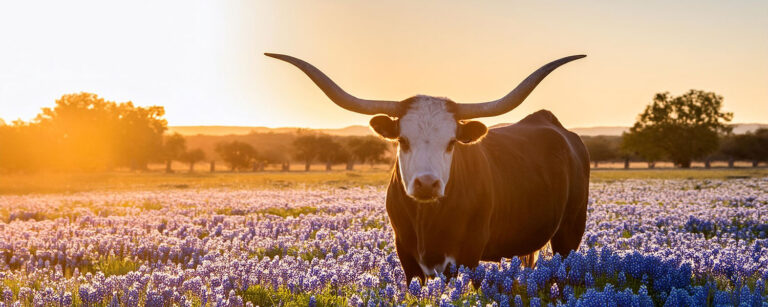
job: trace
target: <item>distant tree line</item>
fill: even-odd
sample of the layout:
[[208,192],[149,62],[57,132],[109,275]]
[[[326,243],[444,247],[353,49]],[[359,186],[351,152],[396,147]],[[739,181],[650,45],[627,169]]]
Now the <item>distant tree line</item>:
[[134,106],[132,102],[115,103],[90,93],[65,94],[56,101],[54,108],[44,108],[31,122],[15,121],[8,125],[0,125],[0,170],[11,171],[59,170],[76,171],[108,170],[120,167],[125,167],[135,170],[147,169],[147,164],[168,159],[172,155],[178,155],[177,148],[165,142],[163,136],[168,124],[164,118],[164,108],[158,106],[142,107]]
[[[308,170],[311,163],[322,163],[330,170],[334,164],[344,164],[347,169],[353,169],[356,163],[385,163],[391,159],[390,144],[376,137],[343,137],[320,134],[310,130],[301,130],[296,133],[280,135],[266,134],[255,134],[243,137],[251,142],[235,140],[223,141],[226,137],[213,138],[218,140],[207,149],[203,143],[198,142],[189,148],[190,139],[197,141],[201,136],[186,137],[176,133],[169,135],[163,107],[156,106],[144,107],[135,106],[132,102],[115,103],[90,93],[64,94],[52,108],[43,108],[36,118],[28,122],[18,120],[8,124],[0,122],[0,171],[10,172],[51,171],[98,171],[126,168],[132,170],[147,170],[150,163],[164,163],[166,172],[173,172],[172,163],[177,162],[189,164],[189,171],[194,171],[195,164],[207,160],[212,163],[216,160],[223,161],[230,170],[262,170],[269,165],[278,165],[284,170],[289,170],[291,161],[302,161]],[[260,142],[263,140],[279,140],[272,144]]]
[[639,115],[638,120],[630,130],[621,136],[609,136],[581,137],[588,149],[593,166],[597,168],[600,162],[615,161],[624,161],[624,167],[628,169],[630,161],[646,161],[649,168],[654,168],[657,162],[669,161],[682,168],[690,168],[692,161],[702,161],[707,168],[712,161],[727,161],[730,168],[738,160],[751,162],[753,167],[757,167],[760,162],[768,162],[768,129],[761,129],[738,135],[732,133],[731,127],[726,124],[733,117],[732,113],[721,112],[723,97],[711,92],[691,90],[680,96],[674,97],[667,93],[656,94],[651,104]]
[[[44,108],[36,118],[29,122],[15,121],[9,124],[0,124],[0,171],[93,171],[126,168],[133,170],[146,170],[149,163],[164,163],[166,172],[173,172],[173,161],[189,164],[189,171],[193,171],[196,163],[207,161],[214,171],[216,161],[221,161],[232,171],[260,171],[269,166],[275,166],[285,171],[289,170],[292,162],[302,163],[307,171],[312,164],[322,163],[328,171],[335,165],[344,165],[345,169],[352,170],[356,164],[368,164],[391,163],[394,156],[393,145],[375,136],[334,136],[303,129],[290,133],[254,133],[247,135],[216,136],[168,134],[163,106],[137,107],[131,102],[115,103],[90,93],[66,94],[58,99],[53,108]],[[750,161],[755,168],[762,162],[768,162],[768,129],[760,129],[744,134],[733,134],[727,124],[733,114],[720,111],[724,99],[715,93],[692,90],[676,98],[667,93],[659,93],[639,116],[634,126],[621,136],[582,136],[595,168],[602,162],[621,161],[628,169],[630,161],[645,161],[651,169],[660,161],[670,161],[682,168],[690,167],[692,161],[702,161],[708,168],[711,161],[727,161],[732,168],[735,161]]]
[[309,171],[313,163],[323,163],[326,170],[332,170],[333,165],[344,164],[346,170],[353,170],[356,163],[367,163],[372,166],[378,163],[389,163],[391,159],[390,151],[391,145],[387,142],[377,137],[371,136],[351,136],[343,137],[324,134],[309,130],[299,130],[293,137],[292,141],[286,151],[280,152],[270,149],[266,149],[261,152],[249,144],[241,141],[220,142],[215,145],[215,151],[232,171],[250,169],[257,171],[262,170],[268,165],[279,165],[283,171],[289,170],[291,161],[299,161],[303,163],[305,171]]

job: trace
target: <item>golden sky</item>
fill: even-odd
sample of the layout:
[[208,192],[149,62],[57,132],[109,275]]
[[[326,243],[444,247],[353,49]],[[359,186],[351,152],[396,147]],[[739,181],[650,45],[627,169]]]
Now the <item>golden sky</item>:
[[481,120],[488,124],[515,121],[541,108],[552,110],[567,127],[631,125],[655,92],[668,91],[678,95],[691,88],[714,91],[725,97],[725,109],[735,113],[734,122],[768,122],[768,1],[367,1],[127,1],[117,4],[106,1],[50,1],[2,1],[0,10],[0,118],[28,120],[64,93],[87,91],[118,102],[130,100],[139,105],[165,105],[169,125],[212,125],[293,126],[328,128],[367,123],[369,117],[342,110],[329,101],[304,74],[288,64],[261,55],[267,51],[297,56],[317,66],[353,95],[363,98],[397,100],[420,94],[448,97],[458,102],[480,102],[500,98],[536,68],[552,60],[574,54],[588,54],[587,58],[564,65],[549,76],[518,109],[502,116]]

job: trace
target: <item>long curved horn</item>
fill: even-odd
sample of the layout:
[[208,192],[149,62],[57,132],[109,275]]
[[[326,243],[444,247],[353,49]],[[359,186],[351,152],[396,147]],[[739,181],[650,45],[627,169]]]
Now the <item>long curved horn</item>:
[[395,101],[369,100],[360,99],[349,94],[342,89],[326,75],[321,71],[312,65],[302,60],[286,55],[269,53],[265,53],[266,56],[272,57],[292,64],[304,72],[334,103],[343,108],[350,111],[369,115],[382,114],[393,116],[398,116],[399,103]]
[[521,104],[524,100],[543,79],[551,72],[560,66],[571,61],[585,57],[587,55],[574,55],[551,62],[541,67],[530,75],[518,85],[515,89],[505,96],[498,100],[483,103],[469,104],[460,103],[456,105],[456,118],[461,119],[468,119],[482,117],[488,117],[503,114],[512,110]]

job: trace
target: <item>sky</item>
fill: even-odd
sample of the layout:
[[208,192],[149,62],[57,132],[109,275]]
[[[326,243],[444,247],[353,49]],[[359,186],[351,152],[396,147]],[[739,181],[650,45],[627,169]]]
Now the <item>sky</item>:
[[302,72],[288,64],[263,56],[264,52],[285,53],[315,64],[352,95],[368,99],[401,100],[417,94],[441,96],[463,103],[491,101],[503,96],[534,70],[552,60],[577,53],[588,57],[563,66],[547,77],[520,107],[502,116],[480,119],[487,124],[514,122],[539,109],[550,109],[566,127],[609,126],[630,126],[656,93],[668,91],[677,96],[690,89],[713,91],[725,97],[724,110],[735,113],[733,123],[768,122],[768,1],[378,1],[189,1],[6,1],[0,2],[0,117],[7,122],[17,119],[29,120],[65,93],[92,92],[112,101],[165,106],[168,125],[237,125],[246,126],[334,128],[367,123],[370,117],[345,111],[331,103]]

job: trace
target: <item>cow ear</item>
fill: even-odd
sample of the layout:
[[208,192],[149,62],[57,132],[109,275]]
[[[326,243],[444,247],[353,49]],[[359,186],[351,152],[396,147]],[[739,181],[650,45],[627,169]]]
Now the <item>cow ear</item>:
[[382,115],[373,117],[370,121],[370,125],[375,132],[384,138],[391,139],[395,139],[399,137],[399,125],[398,120],[394,120],[388,116]]
[[460,142],[465,144],[469,144],[478,142],[486,135],[488,130],[486,126],[482,123],[478,121],[471,121],[467,122],[460,122],[457,129],[457,134],[456,139]]

